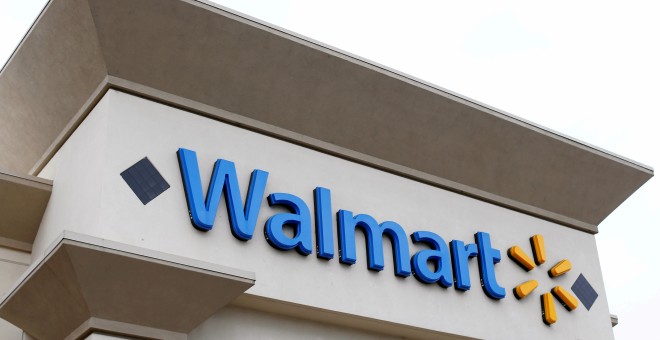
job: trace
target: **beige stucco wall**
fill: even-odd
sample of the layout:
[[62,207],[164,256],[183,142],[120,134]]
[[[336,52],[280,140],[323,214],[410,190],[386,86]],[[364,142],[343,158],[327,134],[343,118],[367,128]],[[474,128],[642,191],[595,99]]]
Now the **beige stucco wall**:
[[400,339],[400,337],[392,337],[382,334],[362,331],[350,328],[338,326],[262,312],[244,308],[230,306],[223,309],[214,315],[189,334],[189,340],[206,340],[222,338],[227,339],[277,339],[300,340],[312,339],[319,340],[350,340],[354,339],[373,340],[381,339],[385,340]]
[[[612,338],[609,315],[594,236],[550,222],[265,136],[124,93],[111,90],[53,159],[52,166],[45,169],[54,178],[53,194],[34,247],[35,253],[40,253],[64,229],[98,237],[245,270],[256,272],[257,284],[246,293],[253,297],[281,301],[373,320],[478,338],[525,338],[550,339],[575,337],[601,339]],[[411,277],[400,279],[393,275],[391,250],[385,241],[385,270],[378,273],[367,270],[363,237],[357,234],[358,263],[348,267],[337,260],[325,261],[273,249],[264,239],[262,228],[267,218],[278,210],[263,202],[253,239],[248,242],[238,241],[229,233],[225,209],[221,205],[215,228],[207,233],[198,232],[190,224],[175,151],[181,146],[197,151],[204,189],[216,158],[234,160],[244,197],[251,170],[257,168],[271,172],[265,193],[288,192],[300,196],[313,210],[312,191],[317,185],[331,188],[333,210],[344,209],[370,214],[379,221],[392,220],[401,224],[408,233],[418,230],[434,231],[448,241],[455,239],[471,243],[475,231],[491,232],[493,246],[502,251],[502,262],[496,266],[499,284],[507,288],[508,297],[498,301],[490,300],[479,288],[477,261],[470,261],[473,288],[465,293],[420,283]],[[538,295],[518,302],[509,291],[517,284],[530,279],[539,280],[538,292],[545,292],[558,283],[569,289],[579,273],[584,273],[600,296],[590,312],[583,308],[570,313],[558,307],[559,322],[551,327],[542,324]],[[149,158],[172,187],[149,204],[143,206],[118,174],[145,156]],[[506,248],[517,244],[529,250],[528,237],[537,233],[545,235],[549,262],[537,271],[526,273],[505,256]],[[564,258],[570,259],[575,269],[568,274],[550,281],[546,273],[549,266]],[[411,244],[411,254],[423,248]]]

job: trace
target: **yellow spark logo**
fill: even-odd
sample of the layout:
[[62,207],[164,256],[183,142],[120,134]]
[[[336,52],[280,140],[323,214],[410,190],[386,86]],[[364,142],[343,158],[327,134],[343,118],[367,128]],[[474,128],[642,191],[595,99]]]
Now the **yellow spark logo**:
[[[542,319],[545,324],[550,325],[557,321],[557,316],[552,295],[569,311],[576,309],[578,305],[578,300],[565,289],[558,285],[551,289],[551,291],[541,295],[541,299]],[[543,236],[538,234],[530,238],[534,260],[533,260],[517,245],[510,248],[507,253],[509,257],[526,271],[530,271],[539,265],[545,263],[546,259],[545,245]],[[537,280],[530,280],[520,284],[514,288],[513,292],[517,299],[523,299],[532,293],[538,286]],[[563,259],[556,264],[547,272],[551,278],[560,276],[571,270],[572,267],[570,261]]]

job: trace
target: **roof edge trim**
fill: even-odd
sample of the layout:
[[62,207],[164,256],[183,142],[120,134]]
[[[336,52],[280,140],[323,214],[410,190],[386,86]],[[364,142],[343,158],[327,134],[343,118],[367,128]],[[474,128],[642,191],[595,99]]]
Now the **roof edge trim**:
[[218,4],[202,0],[183,0],[199,6],[207,6],[223,15],[229,15],[243,22],[260,28],[264,28],[271,32],[303,44],[340,57],[344,59],[361,65],[406,82],[426,89],[449,98],[480,108],[499,117],[567,143],[601,155],[607,158],[638,169],[649,174],[654,175],[653,167],[599,147],[525,119],[501,109],[492,106],[411,75],[341,49],[324,43],[278,26]]
[[478,189],[467,185],[456,182],[342,147],[272,125],[156,89],[151,87],[113,76],[107,76],[67,125],[67,126],[54,141],[30,172],[32,174],[38,174],[67,140],[105,94],[108,90],[113,89],[183,110],[294,144],[359,164],[373,168],[456,193],[565,226],[574,229],[591,234],[599,233],[597,226],[566,216]]

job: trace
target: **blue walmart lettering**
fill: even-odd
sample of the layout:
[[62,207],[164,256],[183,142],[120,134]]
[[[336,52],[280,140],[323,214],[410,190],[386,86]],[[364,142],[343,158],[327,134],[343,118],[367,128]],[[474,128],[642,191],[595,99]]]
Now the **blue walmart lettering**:
[[[503,299],[507,291],[496,282],[495,265],[501,261],[501,252],[491,246],[490,234],[483,232],[476,232],[474,245],[453,239],[448,245],[438,234],[427,231],[416,231],[410,237],[413,243],[425,245],[430,248],[418,251],[411,259],[407,234],[401,225],[392,221],[378,222],[368,214],[355,214],[350,211],[341,209],[336,212],[339,259],[341,263],[351,265],[357,262],[355,233],[358,229],[366,236],[367,266],[370,270],[379,271],[384,270],[383,238],[388,237],[392,246],[395,275],[403,277],[413,276],[422,283],[431,284],[435,283],[446,288],[453,284],[455,289],[465,291],[470,289],[469,259],[477,257],[482,287],[486,295],[494,299]],[[197,157],[194,151],[180,148],[177,153],[191,221],[195,228],[202,231],[210,231],[213,227],[221,197],[224,193],[231,232],[238,240],[247,241],[252,238],[262,202],[268,177],[268,172],[256,169],[252,173],[245,202],[242,201],[234,163],[226,160],[218,159],[215,163],[206,196],[203,195]],[[282,207],[290,212],[276,213],[268,219],[264,227],[265,238],[272,247],[282,251],[295,250],[300,254],[306,256],[312,253],[312,217],[307,204],[300,198],[289,193],[273,193],[267,196],[268,205]],[[317,186],[314,190],[314,214],[316,229],[316,253],[318,258],[328,260],[334,259],[334,244],[331,197],[331,190]],[[286,226],[293,227],[293,236],[289,236],[284,230]]]

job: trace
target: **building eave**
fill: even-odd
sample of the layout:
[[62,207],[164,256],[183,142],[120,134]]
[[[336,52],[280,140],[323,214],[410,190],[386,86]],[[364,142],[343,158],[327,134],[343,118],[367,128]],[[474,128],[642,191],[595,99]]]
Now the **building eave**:
[[94,105],[102,89],[117,88],[311,148],[592,233],[597,233],[597,225],[652,176],[654,169],[539,126],[441,88],[254,19],[209,4],[190,0],[123,0],[111,3],[97,0],[51,0],[0,75],[0,109],[3,119],[0,129],[0,164],[18,173],[40,170]]

